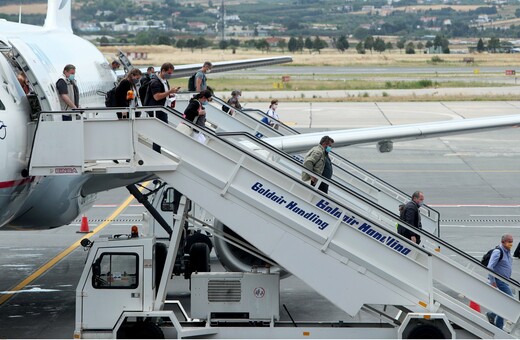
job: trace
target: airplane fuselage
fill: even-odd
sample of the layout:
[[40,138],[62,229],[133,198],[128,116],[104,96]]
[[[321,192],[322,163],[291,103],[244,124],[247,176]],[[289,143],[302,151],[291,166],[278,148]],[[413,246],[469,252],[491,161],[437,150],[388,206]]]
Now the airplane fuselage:
[[[80,189],[86,178],[78,177],[55,178],[51,177],[25,177],[21,174],[27,167],[30,154],[32,134],[36,125],[30,118],[31,108],[28,100],[16,77],[18,71],[9,61],[14,52],[0,53],[0,75],[2,82],[0,86],[0,226],[10,224],[28,227],[44,226],[49,227],[61,225],[69,222],[78,215],[83,207],[91,203],[91,199],[81,196]],[[46,104],[48,109],[60,110],[59,98],[55,86],[56,82],[62,74],[63,67],[67,64],[76,65],[76,78],[80,94],[80,107],[102,107],[104,98],[96,92],[110,89],[116,80],[115,74],[110,68],[106,59],[95,46],[85,40],[65,31],[50,31],[43,28],[0,21],[0,40],[6,45],[16,48],[29,67],[32,74],[40,86],[38,96],[41,102]],[[54,213],[48,213],[51,206]]]

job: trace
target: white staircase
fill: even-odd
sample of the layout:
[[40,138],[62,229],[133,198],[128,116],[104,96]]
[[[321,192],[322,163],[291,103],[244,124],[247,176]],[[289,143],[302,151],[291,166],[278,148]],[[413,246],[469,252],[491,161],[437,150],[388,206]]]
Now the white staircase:
[[[202,144],[176,130],[177,123],[192,124],[173,114],[168,124],[154,118],[135,118],[132,110],[129,120],[97,119],[94,112],[72,112],[83,119],[65,122],[52,120],[53,113],[41,113],[39,120],[29,168],[30,176],[119,173],[123,176],[128,173],[141,172],[154,173],[208,211],[265,254],[350,315],[356,315],[364,305],[376,304],[402,306],[414,312],[444,313],[450,321],[479,338],[517,338],[520,313],[518,295],[511,297],[486,284],[489,271],[473,258],[431,234],[421,232],[422,246],[411,243],[396,233],[397,215],[339,183],[323,179],[337,195],[327,195],[300,181],[301,165],[291,157],[249,134],[231,133],[216,135],[207,129],[203,131],[207,141]],[[469,308],[468,299],[481,305],[483,311],[492,310],[514,324],[510,335],[489,324],[485,316]],[[152,149],[152,142],[163,146],[161,155]],[[130,159],[129,163],[114,164],[113,159]],[[509,282],[517,293],[519,287]]]

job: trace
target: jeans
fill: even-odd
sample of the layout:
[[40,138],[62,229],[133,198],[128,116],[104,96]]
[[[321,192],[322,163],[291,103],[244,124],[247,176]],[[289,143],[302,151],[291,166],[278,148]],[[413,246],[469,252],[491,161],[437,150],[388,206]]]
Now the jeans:
[[[496,279],[496,284],[498,289],[503,292],[511,296],[512,296],[512,292],[508,284],[498,279]],[[503,329],[504,321],[505,320],[501,317],[492,312],[488,312],[487,314],[488,318],[493,319],[495,319],[495,323],[494,323],[498,328]]]

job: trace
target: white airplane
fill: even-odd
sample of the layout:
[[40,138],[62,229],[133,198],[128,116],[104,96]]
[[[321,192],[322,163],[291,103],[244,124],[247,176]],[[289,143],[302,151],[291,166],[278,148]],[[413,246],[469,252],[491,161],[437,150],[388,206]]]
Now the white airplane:
[[[68,224],[92,205],[98,192],[139,182],[151,176],[142,174],[97,178],[90,176],[30,177],[27,172],[33,133],[37,123],[33,120],[36,106],[45,111],[59,111],[60,107],[55,82],[61,76],[64,65],[73,63],[77,68],[76,78],[80,92],[80,107],[103,107],[104,98],[98,95],[97,91],[108,91],[114,84],[117,75],[111,70],[108,62],[95,46],[71,32],[71,0],[49,0],[47,17],[43,27],[0,21],[0,225],[22,228],[51,228]],[[520,123],[520,115],[415,125],[339,131],[329,133],[335,140],[335,147],[378,141],[381,151],[390,151],[391,141],[423,138],[513,126]],[[271,138],[265,140],[289,152],[303,151],[313,146],[323,133]],[[214,70],[221,70],[250,67],[287,61],[286,57],[244,61],[215,64]],[[36,95],[26,96],[16,77],[20,70],[26,74]],[[201,65],[176,66],[179,75],[187,76]]]

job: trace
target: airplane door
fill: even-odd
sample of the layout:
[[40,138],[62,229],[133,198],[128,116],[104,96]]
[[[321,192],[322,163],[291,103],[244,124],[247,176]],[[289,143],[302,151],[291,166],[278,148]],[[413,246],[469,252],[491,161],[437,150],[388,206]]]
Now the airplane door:
[[39,51],[37,46],[32,47],[20,39],[12,39],[8,41],[12,48],[12,54],[14,58],[25,73],[33,89],[37,95],[42,111],[60,110],[60,107],[58,97],[54,88],[54,84],[57,80],[50,77],[53,72],[49,72],[53,67],[47,59],[43,52]]
[[112,329],[123,311],[143,311],[143,268],[141,267],[143,252],[143,246],[134,247],[124,247],[124,251],[112,249],[108,251],[103,251],[103,247],[99,249],[100,254],[92,265],[90,273],[82,288],[81,294],[82,302],[81,318],[84,329]]

